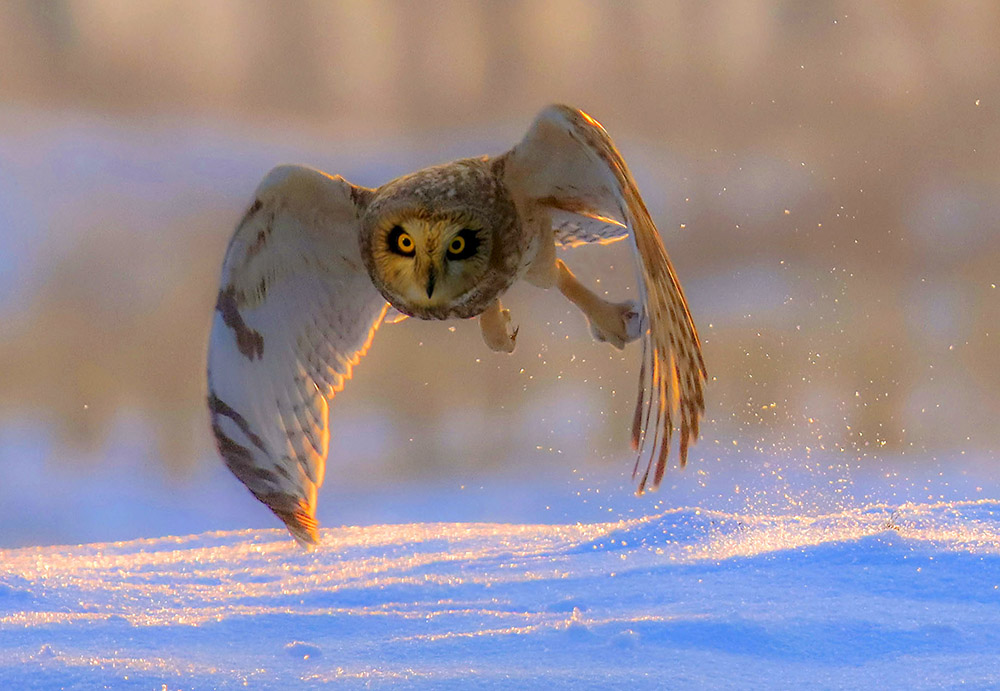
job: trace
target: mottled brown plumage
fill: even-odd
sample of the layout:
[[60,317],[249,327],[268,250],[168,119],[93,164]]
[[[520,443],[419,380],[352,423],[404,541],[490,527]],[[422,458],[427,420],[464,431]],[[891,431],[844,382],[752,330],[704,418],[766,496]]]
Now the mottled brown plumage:
[[[279,166],[265,178],[234,235],[226,255],[209,354],[209,408],[220,453],[233,473],[286,524],[301,544],[317,543],[316,493],[323,481],[328,444],[328,402],[341,390],[392,304],[395,322],[407,315],[430,320],[479,316],[485,342],[495,351],[512,352],[517,332],[499,298],[520,278],[542,288],[556,287],[585,313],[594,336],[619,348],[641,337],[643,342],[639,388],[632,434],[640,492],[662,481],[675,426],[680,432],[679,454],[682,467],[703,415],[705,370],[697,334],[683,294],[659,236],[626,165],[603,128],[587,114],[561,105],[544,109],[521,142],[502,156],[458,160],[401,177],[372,191],[300,166]],[[583,286],[555,253],[555,247],[631,238],[642,302],[610,303]]]

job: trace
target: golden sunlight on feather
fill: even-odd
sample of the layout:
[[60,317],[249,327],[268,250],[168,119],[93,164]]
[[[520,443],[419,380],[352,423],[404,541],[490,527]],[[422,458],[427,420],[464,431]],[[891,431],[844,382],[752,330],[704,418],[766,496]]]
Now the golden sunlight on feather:
[[[235,233],[225,257],[209,356],[209,403],[218,448],[231,471],[284,522],[300,544],[317,543],[316,495],[324,480],[329,439],[328,402],[343,389],[391,305],[396,313],[425,319],[478,318],[485,344],[494,351],[511,353],[519,330],[499,299],[520,278],[542,289],[555,287],[584,313],[594,338],[620,349],[641,338],[643,353],[631,443],[646,467],[637,489],[655,488],[663,477],[676,423],[680,433],[679,456],[683,468],[690,442],[697,440],[705,374],[698,338],[685,299],[660,238],[625,163],[603,128],[589,115],[565,106],[551,106],[540,113],[520,144],[501,156],[465,159],[416,171],[371,190],[302,166],[279,166],[265,178]],[[556,245],[605,244],[630,237],[637,261],[640,301],[610,302],[583,285],[555,252]]]

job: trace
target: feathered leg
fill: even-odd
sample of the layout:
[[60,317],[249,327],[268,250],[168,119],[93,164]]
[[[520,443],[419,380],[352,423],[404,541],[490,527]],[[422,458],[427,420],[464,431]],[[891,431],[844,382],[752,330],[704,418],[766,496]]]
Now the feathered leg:
[[641,309],[635,301],[631,300],[620,303],[610,302],[598,296],[582,284],[569,269],[563,261],[556,259],[556,265],[558,273],[557,284],[563,295],[581,309],[588,320],[592,334],[596,340],[609,343],[619,349],[623,349],[626,343],[636,340],[641,334]]
[[480,315],[479,320],[484,341],[493,351],[510,353],[514,351],[518,329],[511,327],[511,320],[509,310],[504,309],[498,298]]
[[596,340],[609,343],[619,349],[623,349],[625,344],[638,339],[641,334],[642,311],[637,302],[632,300],[619,303],[610,302],[598,296],[581,283],[562,260],[557,258],[555,244],[551,237],[551,225],[547,215],[540,215],[538,222],[543,231],[536,255],[526,272],[525,279],[534,286],[547,289],[557,285],[564,296],[580,308],[588,320],[592,334]]

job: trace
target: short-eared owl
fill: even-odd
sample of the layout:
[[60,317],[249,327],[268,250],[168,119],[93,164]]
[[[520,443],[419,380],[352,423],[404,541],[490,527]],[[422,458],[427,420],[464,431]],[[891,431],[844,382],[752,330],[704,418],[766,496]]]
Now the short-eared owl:
[[[540,113],[522,141],[504,155],[460,160],[421,170],[371,190],[302,166],[278,166],[266,176],[233,235],[224,260],[208,358],[208,403],[218,448],[229,469],[286,524],[293,536],[303,544],[317,543],[316,494],[323,481],[329,440],[328,404],[342,388],[392,306],[392,321],[408,316],[430,319],[479,318],[484,341],[494,351],[512,352],[517,333],[499,299],[519,278],[543,289],[555,286],[587,316],[593,336],[618,348],[642,337],[642,361],[632,434],[640,492],[661,482],[675,427],[679,430],[680,465],[684,466],[689,443],[698,438],[705,374],[698,337],[677,277],[628,168],[602,126],[587,114],[565,106],[551,106]],[[556,253],[556,248],[627,238],[633,248],[641,302],[609,303],[582,285]]]

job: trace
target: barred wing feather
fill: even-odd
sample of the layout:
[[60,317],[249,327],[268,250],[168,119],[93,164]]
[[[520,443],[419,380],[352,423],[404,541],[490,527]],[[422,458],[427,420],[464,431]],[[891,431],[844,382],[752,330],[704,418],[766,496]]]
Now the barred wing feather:
[[[633,475],[639,479],[639,492],[658,486],[665,470],[675,427],[679,429],[679,463],[685,466],[689,444],[698,438],[700,420],[705,410],[703,392],[706,372],[695,327],[682,290],[661,239],[628,168],[603,127],[587,114],[567,106],[550,106],[538,116],[524,139],[506,155],[505,178],[522,205],[544,206],[552,217],[558,242],[570,246],[584,242],[609,242],[624,234],[622,228],[632,240],[646,329],[643,336],[639,389],[632,430],[632,444],[638,455]],[[577,215],[580,231],[568,232],[564,227],[566,215]]]
[[229,469],[284,522],[295,539],[305,545],[317,543],[316,494],[323,481],[329,440],[328,403],[351,376],[352,369],[367,350],[388,306],[373,284],[361,259],[358,241],[359,215],[371,191],[302,166],[282,166],[271,171],[258,188],[254,201],[237,228],[226,253],[210,341],[208,360],[208,402],[216,444]]

